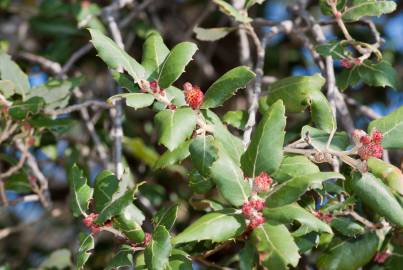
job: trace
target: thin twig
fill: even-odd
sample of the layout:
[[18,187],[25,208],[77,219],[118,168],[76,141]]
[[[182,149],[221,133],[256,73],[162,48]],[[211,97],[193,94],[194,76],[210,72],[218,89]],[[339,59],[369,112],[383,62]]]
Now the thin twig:
[[40,64],[43,68],[52,72],[53,73],[60,73],[62,69],[61,65],[58,63],[50,60],[44,57],[27,52],[22,52],[18,55],[25,59],[31,62],[34,62]]
[[96,107],[101,108],[110,109],[112,106],[105,102],[101,101],[93,100],[88,100],[90,101],[86,101],[80,104],[76,104],[62,109],[54,110],[48,110],[44,112],[50,115],[57,115],[70,113],[75,111],[79,111],[83,108],[90,107]]
[[68,72],[74,65],[78,60],[92,50],[93,48],[92,44],[88,43],[80,48],[72,54],[65,64],[62,67],[59,73],[62,75],[67,74]]

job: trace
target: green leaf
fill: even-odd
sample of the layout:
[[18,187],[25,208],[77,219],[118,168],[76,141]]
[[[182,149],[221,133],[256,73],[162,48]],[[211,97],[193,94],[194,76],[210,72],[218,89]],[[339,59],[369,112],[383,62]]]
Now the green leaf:
[[214,187],[214,184],[210,178],[203,177],[198,171],[195,170],[191,172],[189,176],[189,185],[193,192],[201,194],[207,193],[209,191]]
[[202,110],[202,113],[207,122],[213,126],[214,132],[214,138],[222,145],[224,150],[233,161],[238,165],[240,165],[240,159],[242,154],[244,150],[244,146],[241,140],[229,132],[227,128],[223,125],[220,119],[216,114],[209,110]]
[[265,208],[263,213],[268,221],[275,221],[287,225],[293,222],[294,220],[298,222],[300,226],[297,231],[294,232],[293,235],[295,237],[301,236],[309,233],[313,231],[318,232],[324,232],[332,234],[332,230],[328,225],[300,206],[296,203],[287,205],[281,207],[273,208]]
[[111,171],[107,171],[105,170],[98,174],[95,179],[94,190],[94,194],[95,208],[97,212],[100,212],[109,204],[112,199],[113,194],[118,190],[119,181],[116,177]]
[[386,185],[380,180],[370,173],[365,173],[362,175],[355,173],[351,182],[351,186],[355,194],[361,201],[375,212],[384,217],[389,221],[403,228],[403,210],[399,203]]
[[256,228],[253,232],[253,238],[256,243],[256,246],[259,252],[263,254],[263,265],[269,269],[275,269],[277,270],[288,269],[288,265],[296,267],[299,261],[300,257],[298,253],[298,248],[294,241],[294,240],[287,228],[281,224],[277,225],[273,225],[266,223]]
[[311,162],[307,157],[300,155],[294,156],[286,156],[284,157],[280,166],[271,176],[275,181],[281,183],[294,177],[299,176],[316,173],[320,172],[318,166]]
[[218,6],[221,12],[222,12],[232,17],[237,21],[243,23],[247,23],[252,21],[252,19],[242,13],[234,7],[228,3],[223,0],[213,0]]
[[99,214],[99,216],[93,221],[97,224],[102,224],[113,217],[118,215],[122,213],[127,206],[132,203],[136,189],[132,189],[127,191],[123,194],[123,195],[113,201],[112,201],[106,206],[104,208]]
[[223,209],[225,210],[214,212],[208,213],[197,220],[176,236],[171,240],[174,245],[184,243],[195,241],[210,240],[213,242],[221,242],[230,239],[232,239],[241,234],[242,234],[246,227],[244,219],[242,214],[237,214],[235,209]]
[[332,131],[337,129],[336,119],[334,117],[332,109],[327,99],[322,92],[312,92],[310,97],[311,99],[311,114],[312,120],[318,128],[331,133]]
[[258,125],[252,137],[251,142],[241,159],[242,168],[246,176],[254,177],[258,175],[262,172],[272,173],[279,168],[280,165],[283,158],[283,148],[285,131],[284,131],[286,123],[285,108],[282,101],[280,100],[271,106],[269,110],[267,111]]
[[169,258],[171,251],[172,247],[171,245],[169,232],[167,230],[164,226],[158,226],[155,230],[152,236],[152,240],[145,250],[145,259],[146,265],[148,270],[159,270],[164,269],[168,264]]
[[[308,135],[311,140],[311,144],[316,148],[320,150],[325,151],[328,140],[330,135],[328,132],[324,131],[308,126],[304,126],[301,131],[301,138],[305,138]],[[349,138],[346,132],[336,132],[334,135],[330,145],[329,148],[336,151],[344,151],[350,145]]]
[[318,173],[310,174],[301,176],[297,176],[277,186],[274,190],[268,197],[266,200],[266,204],[271,208],[286,205],[294,202],[298,200],[307,190],[315,188],[322,188],[322,182],[326,180],[335,178],[340,179],[344,179],[344,176],[338,173],[330,172],[320,172]]
[[215,41],[223,38],[236,29],[237,28],[231,27],[223,27],[209,28],[205,28],[195,27],[193,31],[196,35],[196,39],[203,41]]
[[23,102],[21,101],[14,102],[12,106],[10,107],[8,112],[13,119],[17,120],[21,120],[28,117],[29,116],[34,115],[39,113],[41,109],[43,109],[45,105],[45,101],[40,97],[33,97]]
[[[345,58],[351,53],[345,49],[344,46],[343,41],[332,41],[327,43],[319,45],[315,48],[316,52],[323,56],[331,56],[335,59],[339,60]],[[326,1],[328,0],[323,0]]]
[[47,84],[36,87],[30,90],[27,94],[27,99],[34,97],[38,97],[43,98],[46,104],[46,109],[51,110],[58,108],[63,108],[67,106],[71,94],[71,90],[73,86],[72,82],[68,81],[61,82],[55,81]]
[[398,168],[388,163],[374,157],[370,157],[367,161],[368,171],[372,173],[376,176],[381,179],[394,191],[403,196],[403,176],[402,171]]
[[365,233],[365,228],[351,218],[347,217],[336,217],[332,219],[331,223],[331,227],[336,231],[347,237],[355,237],[358,235],[360,235]]
[[352,68],[348,69],[343,69],[341,73],[337,76],[336,82],[339,89],[343,91],[347,89],[349,86],[353,86],[357,85],[360,80],[359,67],[360,66],[354,65]]
[[223,117],[223,121],[227,124],[239,129],[244,129],[246,125],[248,118],[249,115],[247,111],[228,111]]
[[145,234],[140,225],[134,219],[129,207],[127,207],[121,213],[112,218],[113,223],[113,227],[114,227],[120,231],[133,243],[139,243],[143,242],[145,238]]
[[171,255],[169,259],[169,266],[164,270],[191,270],[193,269],[192,265],[192,261],[189,255],[185,252],[181,250],[177,249],[172,249]]
[[143,45],[143,52],[142,65],[146,71],[146,76],[147,78],[151,76],[151,78],[155,78],[160,71],[160,67],[168,55],[170,51],[165,44],[161,36],[158,32],[153,31],[148,34],[146,39]]
[[359,1],[355,1],[351,6],[348,6],[342,14],[343,20],[348,21],[356,21],[365,16],[380,16],[383,14],[387,14],[393,12],[396,8],[396,3],[393,1],[388,1],[366,0]]
[[160,157],[157,161],[154,166],[154,170],[162,169],[170,166],[180,162],[185,159],[190,155],[189,148],[189,146],[191,142],[191,140],[184,142],[178,146],[175,150],[171,151],[167,151],[162,155]]
[[2,53],[0,51],[0,78],[3,80],[7,80],[13,82],[15,88],[14,89],[16,93],[22,96],[22,100],[25,102],[27,93],[30,91],[30,87],[28,77],[21,69],[11,58],[8,54]]
[[121,67],[129,73],[137,83],[141,79],[145,79],[145,71],[143,67],[133,58],[122,49],[118,47],[116,43],[108,37],[98,30],[94,29],[89,29],[92,39],[91,41],[98,52],[99,57],[110,67],[114,69]]
[[11,190],[19,194],[24,194],[31,193],[32,189],[30,184],[28,180],[28,177],[25,172],[24,172],[20,170],[20,171],[8,177],[5,182],[4,186],[6,190]]
[[123,93],[125,94],[121,94],[115,95],[109,98],[108,101],[109,102],[114,99],[119,98],[124,98],[126,101],[126,105],[135,109],[138,109],[142,108],[147,107],[153,104],[154,100],[154,96],[150,94],[146,93]]
[[378,87],[384,87],[388,86],[398,90],[398,85],[397,74],[395,70],[388,61],[382,61],[378,63],[373,63],[369,61],[366,61],[359,66],[358,70],[360,78],[368,85]]
[[168,231],[171,230],[176,220],[178,212],[179,205],[177,204],[176,204],[171,206],[166,208],[166,207],[160,209],[155,215],[153,219],[154,226],[155,228],[159,226],[164,226]]
[[133,80],[130,76],[125,73],[121,73],[112,70],[112,76],[117,83],[117,84],[123,88],[128,90],[128,91],[134,93],[132,92],[138,93],[141,91],[138,85]]
[[264,0],[246,0],[245,3],[245,9],[247,9],[251,7],[256,4],[262,4],[262,3],[266,1]]
[[82,233],[80,233],[79,237],[79,241],[80,243],[77,256],[77,260],[76,264],[78,269],[83,269],[85,264],[89,258],[91,254],[90,253],[94,248],[95,245],[93,236],[90,234],[91,235],[86,235]]
[[250,193],[250,188],[248,182],[244,180],[244,176],[242,171],[234,161],[223,151],[222,147],[219,147],[218,158],[213,164],[211,168],[211,177],[214,183],[217,185],[218,189],[224,198],[234,206],[241,206],[244,201],[248,200]]
[[364,235],[358,238],[354,239],[350,239],[342,240],[338,238],[334,239],[328,249],[321,254],[318,259],[317,264],[320,269],[333,270],[356,270],[370,262],[372,258],[376,252],[379,240],[375,233],[371,232]]
[[217,153],[218,152],[217,148],[214,144],[214,138],[211,136],[206,136],[202,135],[197,137],[193,139],[189,147],[189,150],[192,162],[194,166],[199,172],[202,176],[207,177],[210,175],[210,169],[212,165],[218,158]]
[[187,65],[192,59],[193,56],[197,50],[196,44],[189,42],[183,42],[176,45],[171,51],[166,58],[161,68],[158,79],[159,86],[163,88],[167,88],[173,84],[180,76],[184,72]]
[[223,75],[210,86],[206,92],[204,97],[204,101],[201,107],[205,109],[210,108],[214,108],[220,106],[229,98],[236,93],[237,90],[245,87],[248,82],[256,76],[248,67],[244,66],[240,66],[230,70]]
[[[8,80],[0,80],[0,93],[6,98],[10,97],[15,94],[15,90],[16,86],[15,85],[12,81]],[[1,75],[0,77],[1,79]]]
[[180,108],[175,110],[171,110],[167,109],[160,112],[155,116],[155,120],[159,137],[159,142],[165,146],[171,151],[175,149],[189,137],[191,136],[196,125],[196,117],[195,113],[192,109],[188,108]]
[[245,243],[244,247],[242,249],[239,253],[240,260],[239,261],[239,266],[240,270],[248,270],[253,269],[253,268],[256,263],[258,256],[258,254],[256,248],[251,239],[248,239]]
[[151,145],[147,145],[141,137],[137,137],[131,138],[125,137],[124,136],[123,141],[124,150],[128,152],[140,161],[151,167],[156,163],[159,157],[159,155],[157,151]]
[[321,88],[325,84],[325,80],[320,74],[316,74],[312,76],[294,76],[279,80],[271,84],[267,101],[269,105],[274,104],[277,100],[282,99],[286,108],[290,112],[301,112],[306,109],[310,102],[311,93],[317,91],[315,92],[320,92]]
[[93,189],[87,184],[87,178],[83,175],[83,171],[79,169],[75,163],[70,171],[69,176],[70,191],[72,192],[70,204],[74,217],[78,217],[85,214],[88,209],[89,203],[93,193]]
[[132,247],[127,245],[123,245],[120,249],[108,263],[105,269],[106,270],[118,269],[122,267],[133,267],[133,252],[134,252]]
[[388,115],[379,119],[375,120],[369,123],[368,131],[370,132],[376,128],[383,133],[382,146],[388,149],[399,149],[403,148],[403,139],[402,141],[403,133],[403,105],[401,107]]
[[58,269],[70,269],[73,267],[70,257],[71,259],[71,254],[70,250],[66,249],[60,249],[54,251],[50,254],[48,258],[47,258],[41,263],[37,269],[39,270]]

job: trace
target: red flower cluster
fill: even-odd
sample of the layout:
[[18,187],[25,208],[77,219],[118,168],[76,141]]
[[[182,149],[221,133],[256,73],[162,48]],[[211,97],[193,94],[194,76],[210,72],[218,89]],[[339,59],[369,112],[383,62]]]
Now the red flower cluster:
[[357,145],[359,145],[358,152],[358,154],[362,160],[368,160],[370,157],[381,158],[384,150],[381,144],[383,137],[382,133],[378,130],[374,130],[371,135],[372,136],[367,135],[364,131],[360,130],[355,130],[353,133],[353,137]]
[[183,86],[185,97],[185,99],[188,105],[194,110],[200,108],[203,102],[204,96],[203,92],[200,90],[199,86],[195,85],[193,86],[191,83],[187,82],[183,84]]
[[249,219],[249,229],[253,229],[257,227],[265,222],[265,220],[261,211],[263,210],[264,206],[264,201],[261,199],[253,199],[245,202],[242,207],[242,212],[244,216],[248,221]]
[[317,211],[313,212],[314,216],[327,223],[330,223],[332,221],[333,217],[331,214],[328,214]]
[[149,84],[150,90],[151,88],[152,93],[156,94],[160,94],[161,96],[165,96],[165,90],[159,87],[158,82],[154,80],[155,81],[151,81]]
[[391,254],[387,251],[382,251],[384,252],[377,252],[375,255],[374,259],[373,259],[376,263],[383,264]]
[[265,192],[269,191],[270,187],[270,186],[273,182],[272,178],[266,172],[262,172],[256,177],[255,178],[253,182],[253,191],[257,193],[261,192]]
[[95,235],[96,234],[100,232],[101,228],[101,226],[94,223],[94,221],[98,216],[98,214],[92,213],[89,214],[89,215],[84,218],[83,217],[83,222],[86,226],[89,230],[90,228],[91,233]]
[[343,68],[349,69],[356,65],[361,65],[362,63],[360,59],[356,58],[352,59],[345,58],[341,60],[341,64]]

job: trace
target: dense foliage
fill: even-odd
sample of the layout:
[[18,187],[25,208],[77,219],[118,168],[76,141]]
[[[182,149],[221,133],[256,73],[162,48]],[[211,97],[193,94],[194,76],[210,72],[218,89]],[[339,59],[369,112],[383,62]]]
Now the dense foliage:
[[[25,261],[15,262],[5,246],[2,269],[38,267],[42,269],[114,269],[124,267],[134,269],[332,269],[336,270],[373,269],[400,269],[403,264],[403,175],[400,168],[403,145],[403,107],[398,108],[383,117],[350,97],[350,89],[400,89],[398,74],[382,51],[383,40],[370,17],[393,13],[397,6],[394,1],[354,0],[288,1],[290,18],[275,22],[254,15],[264,4],[270,8],[271,1],[257,0],[233,1],[213,0],[191,28],[198,40],[173,38],[172,47],[166,44],[158,27],[136,26],[136,35],[142,37],[142,49],[129,54],[125,34],[134,36],[132,32],[122,30],[145,9],[150,8],[151,22],[163,27],[152,9],[153,1],[138,2],[125,0],[103,6],[89,1],[43,1],[30,22],[32,30],[58,36],[51,44],[58,47],[40,55],[10,50],[13,43],[3,42],[0,53],[0,151],[0,196],[2,204],[13,215],[18,216],[18,206],[34,201],[43,211],[36,227],[61,227],[48,237],[64,238],[59,245],[50,244],[51,256],[36,255],[32,250],[21,254],[40,257],[40,264]],[[273,72],[280,77],[268,77],[267,60],[271,52],[270,42],[278,35],[287,35],[298,40],[297,45],[308,49],[317,68],[316,73],[291,76]],[[206,56],[198,53],[199,42],[219,43],[232,35],[240,40],[240,54],[231,48],[222,57],[240,58],[237,63],[210,78]],[[93,47],[99,60],[92,57],[96,64],[81,69],[102,70],[92,82],[93,71],[70,72],[77,60],[84,57]],[[34,225],[28,220],[18,225],[6,220],[0,234],[1,240]],[[62,37],[89,42],[66,58],[61,45]],[[357,25],[365,25],[374,41],[357,39],[349,30]],[[225,21],[206,29],[199,25],[218,6],[214,14]],[[12,60],[14,55],[43,68],[27,75],[24,66]],[[353,118],[361,114],[371,119],[365,129],[357,129]],[[326,40],[325,27],[339,31],[336,39]],[[95,100],[97,88],[110,90],[99,100]],[[13,5],[8,1],[0,1],[0,5],[12,12]],[[128,7],[133,10],[125,16],[118,16]],[[68,15],[74,17],[75,23],[63,20]],[[199,65],[188,67],[195,58]],[[148,21],[140,16],[136,24]],[[352,116],[347,105],[356,108]],[[231,100],[238,100],[239,104],[228,105]]]

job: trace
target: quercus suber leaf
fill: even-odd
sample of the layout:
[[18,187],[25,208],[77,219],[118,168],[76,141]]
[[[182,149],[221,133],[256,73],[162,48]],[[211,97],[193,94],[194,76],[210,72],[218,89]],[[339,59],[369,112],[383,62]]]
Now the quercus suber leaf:
[[343,20],[350,21],[356,21],[365,16],[378,16],[389,13],[393,12],[396,8],[396,4],[394,1],[374,0],[357,0],[352,2],[352,5],[348,6],[342,14]]
[[324,44],[318,45],[315,49],[320,55],[325,56],[331,56],[335,59],[342,59],[346,57],[350,54],[349,51],[346,50],[343,45],[343,41],[332,41]]
[[243,23],[247,23],[252,21],[252,19],[248,17],[249,16],[243,14],[238,10],[227,2],[223,0],[213,0],[219,7],[220,11],[232,17],[237,21]]
[[207,193],[209,191],[214,187],[214,183],[210,178],[202,176],[196,169],[189,174],[189,185],[193,192],[201,194]]
[[109,204],[105,206],[101,212],[100,212],[98,217],[93,221],[97,224],[102,224],[113,217],[123,213],[123,212],[127,206],[133,202],[134,196],[136,189],[132,189],[127,191],[122,195],[109,203]]
[[192,208],[198,211],[202,211],[206,212],[217,211],[223,210],[225,207],[221,204],[215,201],[206,199],[202,199],[192,198],[190,202]]
[[311,162],[307,157],[299,155],[293,156],[289,156],[285,155],[280,166],[271,176],[275,181],[281,183],[294,177],[309,174],[317,173],[320,171],[317,165]]
[[300,112],[306,109],[310,102],[311,92],[319,92],[325,83],[325,79],[319,74],[316,74],[312,76],[295,76],[282,79],[271,84],[269,89],[269,93],[267,101],[268,105],[271,105],[277,101],[277,100],[282,99],[287,111],[292,112]]
[[[127,207],[126,209],[112,219],[113,225],[113,227],[117,229],[123,233],[132,243],[139,243],[143,242],[145,238],[145,234],[141,227],[132,217],[131,213]],[[125,210],[128,209],[127,211]]]
[[312,120],[317,128],[321,129],[329,133],[337,129],[336,122],[332,109],[325,95],[321,92],[317,91],[318,92],[312,92],[310,96],[311,102],[311,116]]
[[165,227],[168,231],[172,228],[176,220],[178,212],[179,206],[180,205],[176,204],[169,207],[165,207],[160,209],[155,215],[153,219],[154,227],[156,228],[161,225]]
[[227,124],[239,129],[244,129],[247,122],[248,118],[249,115],[247,111],[228,111],[223,117],[223,121]]
[[278,207],[292,203],[296,201],[308,190],[314,188],[322,188],[322,182],[326,180],[335,178],[338,179],[344,179],[344,176],[342,174],[331,172],[320,172],[318,173],[310,174],[301,176],[297,176],[277,186],[270,195],[266,198],[266,205],[271,208]]
[[124,98],[126,102],[126,105],[135,109],[139,109],[142,108],[147,107],[153,104],[154,100],[154,96],[150,94],[146,93],[123,93],[125,94],[121,94],[115,95],[109,98],[108,101],[109,102],[114,99],[119,98]]
[[171,255],[169,258],[169,268],[168,266],[166,270],[191,270],[193,269],[192,260],[190,256],[185,252],[179,249],[172,249]]
[[258,257],[258,253],[256,248],[252,240],[248,239],[245,243],[244,247],[242,249],[239,253],[240,260],[239,265],[240,270],[249,270],[254,268],[252,267],[256,264]]
[[173,151],[191,135],[196,125],[196,117],[195,113],[192,109],[188,108],[178,108],[180,109],[173,110],[167,109],[160,112],[155,116],[155,120],[159,137],[159,142],[167,147],[171,151]]
[[113,257],[108,263],[105,269],[106,270],[118,269],[122,267],[133,267],[133,254],[134,252],[132,247],[128,245],[123,245],[116,253]]
[[49,110],[53,110],[57,108],[63,108],[67,106],[73,85],[70,81],[58,82],[57,81],[32,88],[26,95],[27,99],[34,97],[38,97],[42,98],[45,102],[45,107]]
[[154,165],[154,169],[156,170],[165,168],[175,164],[187,158],[190,154],[189,150],[189,146],[192,141],[188,140],[179,145],[175,150],[171,151],[167,151],[162,155],[160,157]]
[[375,253],[377,249],[379,240],[375,232],[371,232],[357,238],[347,239],[343,240],[339,238],[335,238],[329,246],[329,248],[322,253],[319,257],[317,262],[317,266],[321,269],[326,270],[356,270],[370,262]]
[[100,58],[110,67],[114,69],[121,67],[132,76],[135,81],[139,82],[140,79],[144,79],[145,75],[145,71],[143,67],[133,58],[122,49],[118,47],[116,43],[108,37],[98,30],[94,29],[89,29],[92,39],[91,41],[96,49]]
[[398,87],[397,73],[388,61],[383,60],[378,63],[373,63],[368,60],[362,63],[358,68],[358,70],[360,77],[367,85],[379,87],[384,87],[388,86],[397,89]]
[[27,93],[29,92],[30,88],[28,77],[21,69],[11,58],[8,54],[0,52],[0,79],[10,81],[14,84],[14,89],[15,93],[20,94],[24,102],[27,98]]
[[253,237],[256,246],[259,252],[265,255],[262,259],[263,259],[263,265],[269,269],[284,270],[288,269],[289,265],[296,267],[299,261],[300,257],[297,245],[296,245],[292,236],[288,230],[287,227],[282,224],[274,225],[268,223],[264,223],[264,224],[256,228],[253,232]]
[[[309,137],[312,145],[316,148],[320,150],[325,151],[326,147],[330,134],[328,132],[321,130],[308,126],[304,126],[301,131],[301,138]],[[330,149],[338,151],[345,151],[350,144],[348,134],[345,132],[336,132],[333,137],[330,145],[329,146]]]
[[214,138],[211,136],[201,135],[193,139],[189,147],[190,156],[194,166],[199,172],[202,176],[207,177],[210,175],[210,168],[214,162],[218,157],[218,151],[215,145]]
[[88,209],[88,206],[93,193],[93,189],[87,184],[87,180],[82,171],[78,167],[78,166],[74,164],[70,171],[69,176],[69,180],[70,190],[72,194],[70,203],[73,214],[76,217],[78,217],[85,214]]
[[351,186],[355,194],[361,201],[375,212],[384,217],[390,222],[395,224],[403,228],[403,210],[401,206],[387,186],[380,180],[370,173],[358,174],[360,173],[355,173],[351,182]]
[[225,209],[223,210],[209,213],[203,216],[194,222],[189,226],[182,232],[175,236],[172,240],[173,245],[195,241],[211,240],[213,242],[221,242],[227,240],[232,239],[239,235],[244,231],[246,227],[244,219],[241,214],[236,213],[235,209]]
[[313,231],[317,232],[321,232],[332,233],[330,226],[325,223],[306,210],[296,203],[285,205],[280,207],[272,208],[265,208],[263,212],[265,216],[267,221],[273,221],[285,224],[286,225],[292,223],[295,219],[300,225],[299,229],[293,233],[293,236],[296,237],[309,233]]
[[379,119],[374,120],[370,123],[368,127],[368,131],[370,132],[376,129],[382,132],[383,135],[382,144],[383,147],[389,149],[398,149],[403,148],[403,139],[402,141],[403,133],[403,105],[401,107],[388,115]]
[[336,217],[332,219],[331,223],[331,227],[336,231],[347,237],[355,237],[358,235],[364,234],[365,232],[365,228],[361,225],[353,220],[352,218],[346,217]]
[[403,175],[402,171],[398,168],[382,160],[372,157],[367,160],[368,171],[372,173],[376,176],[381,179],[394,191],[403,196]]
[[240,165],[240,159],[242,154],[244,150],[244,146],[241,140],[237,137],[230,133],[226,127],[223,124],[220,119],[216,114],[209,110],[202,110],[203,117],[205,118],[207,122],[213,126],[213,132],[214,137],[223,147],[223,149],[234,162],[238,165]]
[[180,76],[184,72],[187,65],[192,59],[193,56],[197,50],[196,44],[189,42],[183,42],[176,45],[170,52],[167,56],[160,69],[160,72],[158,76],[158,80],[159,86],[163,88],[167,88],[173,84]]
[[109,204],[112,199],[113,195],[118,189],[119,182],[115,175],[110,171],[105,170],[98,174],[95,179],[94,190],[94,196],[95,208],[97,212],[101,212],[104,208],[105,206]]
[[260,122],[251,138],[251,142],[241,159],[242,169],[247,176],[254,177],[258,175],[262,172],[272,173],[279,168],[280,165],[283,158],[283,147],[285,131],[284,131],[286,123],[285,108],[282,101],[280,100],[271,106],[269,110],[265,114]]
[[204,97],[204,101],[201,107],[205,109],[210,108],[214,108],[220,106],[229,98],[236,93],[238,89],[245,87],[248,82],[256,76],[248,67],[244,66],[240,66],[230,70],[223,75],[210,86],[207,90]]
[[83,233],[80,233],[79,238],[79,247],[76,261],[76,265],[78,269],[83,269],[85,264],[89,258],[91,254],[90,252],[94,249],[94,239],[92,235],[91,234],[87,235]]
[[250,187],[247,181],[244,180],[244,176],[242,171],[234,161],[223,151],[222,147],[219,147],[218,156],[217,160],[213,164],[211,168],[211,178],[213,182],[217,185],[218,189],[224,198],[234,206],[240,206],[249,198],[250,194]]
[[146,72],[146,77],[154,79],[159,72],[160,72],[160,68],[162,64],[168,55],[170,51],[164,43],[162,37],[157,31],[153,31],[148,34],[146,39],[143,45],[143,55],[141,64],[144,68]]
[[349,86],[353,86],[357,85],[360,80],[360,75],[358,70],[360,66],[355,65],[349,69],[343,69],[341,73],[337,76],[336,82],[339,89],[343,91],[347,89]]
[[11,117],[16,120],[21,120],[29,116],[35,115],[39,113],[41,109],[45,108],[45,102],[43,98],[39,97],[33,97],[31,98],[30,98],[25,101],[20,101],[14,102],[8,111]]
[[163,226],[158,226],[154,231],[152,235],[152,240],[146,248],[144,254],[145,258],[145,262],[148,270],[159,270],[164,269],[168,265],[170,253],[172,248],[171,244],[170,237],[168,230]]
[[[15,85],[12,81],[8,80],[0,80],[0,93],[6,98],[7,98],[15,94],[15,90],[16,86]],[[1,79],[1,75],[0,73],[0,77]]]
[[196,38],[203,41],[215,41],[220,39],[223,38],[236,29],[237,28],[231,27],[225,27],[207,28],[195,27],[193,31],[196,35]]

